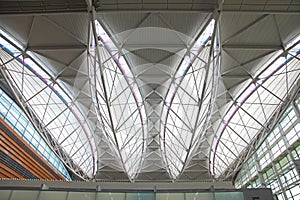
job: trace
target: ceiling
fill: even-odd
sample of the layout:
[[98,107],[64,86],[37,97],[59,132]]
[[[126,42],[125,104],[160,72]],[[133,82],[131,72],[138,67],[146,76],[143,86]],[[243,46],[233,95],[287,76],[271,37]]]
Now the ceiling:
[[[56,142],[56,148],[62,148],[69,159],[62,158],[67,166],[85,179],[94,179],[101,181],[200,181],[232,177],[242,162],[239,157],[246,154],[259,132],[265,129],[268,122],[294,89],[299,87],[299,71],[298,40],[290,41],[300,34],[300,1],[296,0],[232,0],[216,1],[200,0],[188,1],[176,0],[154,1],[139,0],[97,1],[70,0],[20,1],[0,1],[1,44],[10,46],[10,52],[2,48],[1,72],[24,107],[29,107],[34,111],[31,117],[38,117],[46,129]],[[39,67],[25,73],[25,57]],[[33,99],[37,97],[41,99],[46,96],[53,100],[44,102],[41,109]],[[282,63],[287,67],[275,64],[280,57],[286,57]],[[63,116],[71,119],[63,124],[60,118],[55,116]],[[66,128],[68,124],[78,124],[72,128]],[[51,118],[38,116],[43,115],[54,116]],[[56,133],[54,126],[61,127]],[[37,80],[33,82],[29,81],[35,76]],[[271,80],[278,85],[273,87]],[[280,90],[280,85],[286,86]],[[62,147],[65,141],[69,141]]]

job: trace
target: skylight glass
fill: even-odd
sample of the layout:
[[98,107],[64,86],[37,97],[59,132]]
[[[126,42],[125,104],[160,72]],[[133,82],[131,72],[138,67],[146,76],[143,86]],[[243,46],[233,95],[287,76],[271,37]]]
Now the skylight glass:
[[54,168],[68,180],[71,180],[70,176],[67,170],[64,165],[61,161],[52,150],[45,142],[43,139],[35,129],[32,124],[26,116],[25,114],[13,100],[6,94],[0,89],[0,116],[13,127],[15,131],[32,147]]
[[[145,143],[147,135],[146,122],[146,112],[138,86],[130,69],[123,55],[118,54],[113,55],[112,49],[117,49],[113,42],[98,21],[95,21],[98,41],[101,47],[99,52],[101,65],[96,67],[95,71],[96,81],[96,105],[98,105],[98,116],[103,125],[107,138],[113,146],[113,149],[120,164],[124,169],[131,181],[134,180],[140,170],[146,146]],[[101,73],[103,73],[103,80],[101,74]]]
[[197,145],[203,133],[206,128],[207,120],[209,120],[209,110],[211,98],[213,97],[215,85],[213,80],[214,80],[215,61],[211,56],[210,58],[211,52],[211,40],[213,36],[213,32],[215,27],[215,21],[213,19],[205,28],[200,36],[190,48],[190,52],[183,59],[176,73],[165,100],[162,117],[161,143],[161,147],[164,153],[164,159],[167,165],[169,173],[172,179],[176,179],[182,173],[185,166],[191,158],[194,149]]
[[262,66],[262,68],[258,74],[256,74],[255,82],[251,81],[246,89],[242,91],[240,95],[235,100],[224,116],[218,131],[219,134],[215,135],[211,157],[211,169],[214,175],[218,177],[231,168],[234,161],[238,160],[240,155],[250,144],[257,135],[260,132],[266,128],[268,122],[280,105],[284,102],[292,88],[293,88],[299,79],[300,70],[299,51],[299,40],[293,40],[293,44],[289,44],[289,47],[287,57],[281,50],[276,53],[272,59]]
[[[10,49],[12,45],[8,39],[2,37],[2,41],[6,41],[2,44],[1,55],[5,75],[12,85],[17,94],[21,96],[21,101],[28,106],[33,115],[32,117],[38,119],[42,125],[41,129],[45,129],[50,133],[52,137],[59,146],[54,148],[60,148],[73,160],[71,161],[65,160],[68,167],[80,176],[87,178],[91,178],[95,172],[96,162],[96,146],[88,123],[77,104],[71,101],[71,99],[62,85],[50,76],[46,66],[41,67],[38,62],[31,57],[31,52],[23,52],[15,47],[13,54]],[[26,55],[25,59],[24,57],[18,55]],[[4,47],[5,44],[9,47]]]

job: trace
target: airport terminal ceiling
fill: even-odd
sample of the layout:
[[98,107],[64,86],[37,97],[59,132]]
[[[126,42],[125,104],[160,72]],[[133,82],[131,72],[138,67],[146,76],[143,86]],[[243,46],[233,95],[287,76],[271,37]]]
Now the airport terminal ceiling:
[[273,0],[251,1],[234,0],[214,1],[202,0],[188,1],[174,0],[154,2],[137,0],[101,1],[69,1],[37,1],[0,1],[0,66],[1,82],[37,130],[64,164],[68,170],[85,180],[108,181],[211,181],[215,179],[232,179],[262,132],[269,130],[271,121],[280,116],[285,105],[299,93],[300,50],[300,2],[295,0]]

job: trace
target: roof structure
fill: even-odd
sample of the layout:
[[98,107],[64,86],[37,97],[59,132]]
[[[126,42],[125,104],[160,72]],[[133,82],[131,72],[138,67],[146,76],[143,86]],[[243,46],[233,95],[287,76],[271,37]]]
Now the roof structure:
[[282,105],[288,102],[290,97],[299,92],[300,50],[300,2],[296,0],[262,0],[258,1],[234,0],[213,1],[203,0],[186,1],[181,0],[149,1],[135,0],[101,1],[81,0],[72,1],[39,0],[35,1],[0,1],[0,63],[1,81],[8,85],[14,96],[41,135],[47,141],[69,170],[86,180],[109,181],[197,181],[232,178],[247,155],[260,133],[270,128],[270,120],[280,113]]

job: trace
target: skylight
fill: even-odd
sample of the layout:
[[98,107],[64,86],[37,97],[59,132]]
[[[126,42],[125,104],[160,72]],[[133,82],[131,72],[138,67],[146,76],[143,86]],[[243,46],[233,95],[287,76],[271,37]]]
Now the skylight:
[[293,40],[292,44],[289,44],[290,47],[287,51],[287,55],[280,50],[268,61],[262,65],[261,69],[254,79],[249,81],[248,85],[234,101],[225,114],[214,139],[212,152],[211,155],[211,172],[217,177],[228,171],[234,162],[239,159],[240,155],[251,143],[256,137],[259,132],[263,131],[266,127],[268,122],[280,105],[284,102],[292,88],[293,88],[299,79],[300,63],[298,58],[293,57],[299,55],[299,40]]
[[194,150],[196,147],[206,129],[207,122],[209,119],[210,102],[213,97],[215,87],[214,78],[215,72],[214,60],[211,56],[211,48],[215,48],[210,44],[213,36],[213,32],[215,27],[215,21],[213,19],[205,28],[200,36],[190,48],[190,52],[184,57],[176,73],[165,100],[165,104],[163,108],[161,138],[161,147],[164,153],[164,158],[167,165],[169,173],[172,179],[176,179],[180,175],[191,158]]
[[[30,110],[33,113],[31,117],[38,119],[42,125],[41,129],[45,129],[50,133],[52,137],[59,146],[54,148],[61,148],[73,161],[64,160],[67,166],[75,173],[84,178],[91,178],[95,172],[96,163],[96,147],[93,136],[88,123],[81,111],[80,106],[73,102],[64,88],[63,84],[51,77],[51,73],[47,70],[47,66],[42,66],[33,56],[32,52],[24,52],[16,47],[19,46],[2,35],[1,42],[4,47],[1,51],[1,56],[5,73],[7,77],[11,82],[16,93],[21,96],[21,100]],[[74,162],[76,166],[75,170]]]
[[66,180],[71,180],[70,176],[67,170],[64,165],[61,161],[47,144],[44,140],[35,129],[25,114],[13,100],[6,94],[0,89],[0,116],[14,128],[19,135],[39,153],[46,161],[66,178]]
[[[117,49],[113,42],[98,21],[95,21],[97,33],[97,37],[101,46],[99,54],[101,59],[100,62],[105,61],[99,67],[97,66],[95,71],[96,81],[96,105],[98,105],[98,114],[99,120],[103,122],[103,128],[106,132],[107,138],[113,146],[112,148],[119,160],[119,164],[123,167],[130,179],[134,180],[140,170],[146,146],[145,143],[147,135],[146,118],[146,112],[138,86],[130,69],[123,55],[119,55],[123,52],[116,53],[112,51]],[[101,75],[103,71],[103,80]]]

